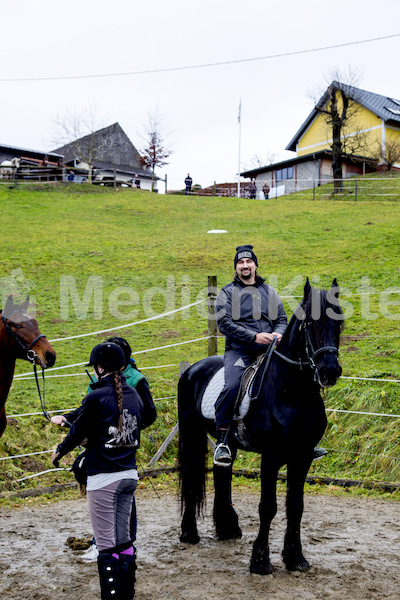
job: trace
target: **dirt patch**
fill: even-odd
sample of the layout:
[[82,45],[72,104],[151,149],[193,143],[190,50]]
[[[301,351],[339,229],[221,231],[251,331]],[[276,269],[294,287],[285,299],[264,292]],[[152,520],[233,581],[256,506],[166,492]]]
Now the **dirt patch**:
[[341,349],[342,352],[345,352],[356,353],[360,352],[360,349],[354,346],[348,346],[346,347]]
[[181,337],[181,333],[179,331],[171,330],[167,330],[169,331],[161,332],[158,337],[163,338],[170,339],[177,338]]
[[344,344],[361,340],[367,337],[369,337],[370,333],[361,333],[363,334],[347,335],[341,335],[341,344]]
[[21,460],[21,466],[25,471],[30,472],[38,472],[42,471],[46,468],[44,464],[36,459],[30,458],[31,457],[26,457]]
[[[303,524],[303,550],[312,567],[307,574],[293,574],[286,571],[280,556],[285,528],[284,497],[279,495],[279,510],[271,531],[271,558],[275,573],[266,577],[249,574],[249,566],[252,544],[258,532],[258,494],[234,492],[233,499],[243,530],[242,540],[232,542],[219,542],[215,539],[211,515],[212,499],[210,495],[205,518],[199,522],[201,541],[196,547],[179,543],[179,511],[175,496],[163,495],[160,499],[144,496],[138,491],[137,498],[139,514],[137,600],[152,600],[237,600],[247,598],[254,600],[344,600],[397,600],[400,586],[400,505],[396,501],[311,495],[306,496]],[[69,501],[0,510],[0,586],[2,600],[83,600],[100,597],[96,563],[79,563],[80,553],[64,546],[68,536],[90,537],[91,531],[85,498]]]

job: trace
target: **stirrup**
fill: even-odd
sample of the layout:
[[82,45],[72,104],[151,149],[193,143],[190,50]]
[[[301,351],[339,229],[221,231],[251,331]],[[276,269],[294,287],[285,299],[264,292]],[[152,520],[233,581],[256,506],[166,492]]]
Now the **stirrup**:
[[223,443],[220,443],[216,446],[213,458],[213,464],[217,466],[230,467],[232,463],[232,457],[230,449],[228,445]]
[[314,448],[313,455],[313,461],[315,461],[319,460],[323,458],[328,454],[327,450],[318,445]]

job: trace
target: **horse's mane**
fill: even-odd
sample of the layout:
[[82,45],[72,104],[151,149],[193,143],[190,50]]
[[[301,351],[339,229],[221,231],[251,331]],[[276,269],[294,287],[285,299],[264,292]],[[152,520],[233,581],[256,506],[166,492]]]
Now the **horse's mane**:
[[335,297],[327,291],[322,289],[312,288],[307,297],[301,301],[295,310],[290,320],[286,331],[285,332],[285,337],[290,337],[292,333],[300,327],[301,323],[305,321],[313,328],[316,337],[316,341],[320,341],[318,336],[329,327],[335,329],[338,337],[344,327],[344,317],[343,312]]

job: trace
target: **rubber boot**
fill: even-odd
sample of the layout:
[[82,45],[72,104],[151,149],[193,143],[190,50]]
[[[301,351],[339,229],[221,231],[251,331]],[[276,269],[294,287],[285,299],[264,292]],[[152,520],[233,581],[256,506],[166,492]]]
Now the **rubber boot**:
[[100,581],[101,596],[101,600],[121,600],[120,589],[121,570],[119,558],[114,557],[111,553],[103,552],[99,554],[97,561]]
[[134,584],[136,580],[135,574],[136,570],[136,563],[135,554],[131,555],[124,554],[120,554],[120,566],[121,570],[120,575],[120,593],[119,600],[132,600],[135,594]]

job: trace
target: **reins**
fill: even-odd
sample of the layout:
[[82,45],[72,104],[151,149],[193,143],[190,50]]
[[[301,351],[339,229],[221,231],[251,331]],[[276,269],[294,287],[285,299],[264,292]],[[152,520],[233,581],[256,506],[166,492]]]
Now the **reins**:
[[258,386],[258,390],[254,396],[252,394],[255,381],[255,375],[249,390],[249,396],[252,401],[258,398],[267,372],[269,367],[273,352],[277,342],[277,338],[275,336],[269,347],[266,354],[265,359],[265,363],[262,374],[260,382]]
[[311,339],[309,331],[305,322],[300,326],[299,331],[304,330],[305,338],[305,348],[307,359],[306,361],[298,360],[294,360],[279,352],[275,348],[274,352],[276,355],[286,362],[295,366],[297,366],[301,369],[306,366],[310,366],[314,373],[315,379],[317,375],[317,367],[315,363],[315,357],[320,354],[325,352],[334,353],[338,356],[339,351],[336,346],[324,346],[315,350]]
[[51,417],[47,410],[46,406],[45,397],[45,379],[44,368],[42,368],[43,391],[43,393],[41,393],[38,377],[37,371],[37,367],[36,362],[33,361],[33,365],[36,384],[41,405],[43,416],[49,421],[51,421]]
[[[45,396],[45,380],[44,367],[40,358],[33,349],[33,346],[42,338],[46,338],[46,334],[39,334],[27,347],[19,337],[11,328],[7,322],[7,320],[1,313],[1,318],[3,322],[7,336],[11,335],[11,336],[26,353],[27,360],[33,365],[35,380],[41,405],[43,416],[50,421],[51,419],[46,407]],[[41,392],[37,370],[36,357],[38,359],[42,366],[43,392]]]

